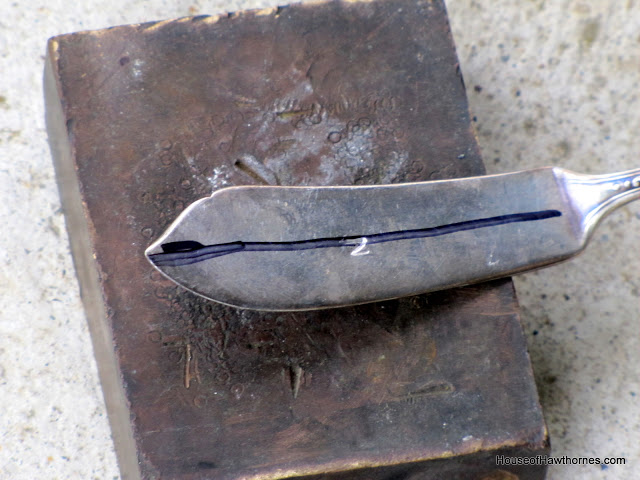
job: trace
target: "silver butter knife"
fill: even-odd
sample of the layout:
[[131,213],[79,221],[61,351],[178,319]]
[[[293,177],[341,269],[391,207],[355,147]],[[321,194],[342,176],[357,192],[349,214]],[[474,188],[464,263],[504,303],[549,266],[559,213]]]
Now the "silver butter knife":
[[304,310],[345,306],[408,296],[502,277],[564,261],[583,250],[600,220],[615,208],[640,197],[640,169],[609,175],[581,175],[554,166],[512,173],[436,181],[389,185],[312,187],[242,186],[221,189],[189,206],[145,253],[154,267],[178,284],[209,299],[237,307],[261,310]]

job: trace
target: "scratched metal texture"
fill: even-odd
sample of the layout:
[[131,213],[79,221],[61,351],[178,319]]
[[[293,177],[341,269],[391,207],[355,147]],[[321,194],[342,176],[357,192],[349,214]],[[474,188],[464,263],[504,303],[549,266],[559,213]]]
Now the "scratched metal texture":
[[509,280],[366,306],[307,313],[262,313],[239,310],[207,301],[173,285],[149,266],[142,252],[189,203],[225,186],[244,184],[310,185],[387,183],[477,175],[484,171],[470,123],[465,94],[443,2],[439,1],[382,0],[365,2],[331,2],[215,17],[197,17],[60,36],[50,40],[46,81],[49,131],[76,264],[98,361],[123,478],[167,479],[440,479],[542,479],[544,467],[495,467],[495,452],[526,456],[548,452],[548,440],[519,320],[515,293]]

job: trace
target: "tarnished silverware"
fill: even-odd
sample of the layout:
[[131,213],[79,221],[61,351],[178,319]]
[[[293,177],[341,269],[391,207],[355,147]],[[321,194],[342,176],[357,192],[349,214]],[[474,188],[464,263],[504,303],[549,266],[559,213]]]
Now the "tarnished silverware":
[[599,221],[617,207],[640,197],[640,169],[609,175],[581,175],[554,166],[514,173],[438,181],[388,185],[313,187],[243,186],[221,189],[189,206],[146,252],[146,256],[159,271],[182,286],[209,299],[243,308],[266,310],[302,310],[345,306],[413,295],[515,274],[566,260],[584,249]]

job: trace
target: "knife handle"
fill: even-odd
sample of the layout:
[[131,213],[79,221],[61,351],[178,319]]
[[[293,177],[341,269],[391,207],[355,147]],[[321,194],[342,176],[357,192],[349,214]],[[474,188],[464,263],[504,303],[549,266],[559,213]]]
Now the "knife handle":
[[640,198],[640,168],[611,174],[597,175],[578,174],[564,170],[558,169],[556,176],[563,184],[569,196],[569,200],[581,215],[582,221],[581,227],[585,240],[589,238],[600,221],[614,210],[623,205]]

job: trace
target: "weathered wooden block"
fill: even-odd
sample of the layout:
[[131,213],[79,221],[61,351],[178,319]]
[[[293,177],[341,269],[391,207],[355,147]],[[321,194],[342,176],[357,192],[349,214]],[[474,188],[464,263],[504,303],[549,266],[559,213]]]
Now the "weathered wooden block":
[[526,350],[513,288],[508,280],[412,298],[345,309],[305,313],[264,313],[238,310],[203,300],[163,279],[145,260],[143,250],[187,204],[223,186],[250,183],[311,184],[389,183],[480,174],[484,171],[470,124],[465,94],[442,1],[379,0],[319,3],[217,17],[197,17],[59,36],[50,40],[46,70],[47,124],[79,281],[88,316],[123,477],[153,479],[462,479],[542,479],[544,467],[496,467],[495,454],[531,456],[548,452],[548,440]]

